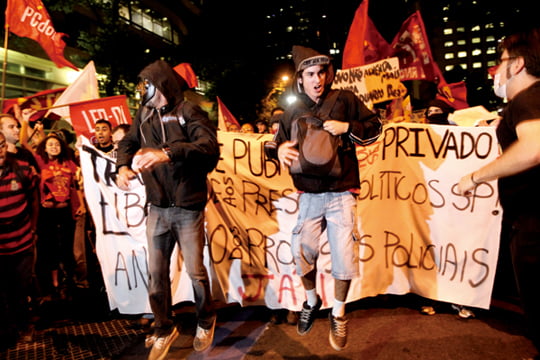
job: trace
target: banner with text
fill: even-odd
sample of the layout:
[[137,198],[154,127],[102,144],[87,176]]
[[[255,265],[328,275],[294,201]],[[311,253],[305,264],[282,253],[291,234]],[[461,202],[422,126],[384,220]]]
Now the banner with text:
[[[403,294],[411,292],[434,299],[483,308],[489,307],[498,254],[501,214],[495,182],[479,184],[470,198],[457,195],[455,187],[461,176],[498,156],[498,147],[493,127],[473,128],[400,123],[385,126],[383,136],[373,145],[357,148],[362,185],[358,201],[358,221],[361,276],[353,281],[348,302],[379,294]],[[296,275],[290,249],[290,238],[298,210],[298,196],[287,171],[264,155],[264,142],[272,139],[271,135],[218,132],[222,154],[216,170],[208,176],[212,191],[207,208],[205,263],[211,276],[213,296],[225,302],[300,310],[305,297],[300,278]],[[98,255],[104,275],[111,308],[118,308],[121,313],[141,313],[149,310],[146,292],[147,261],[146,240],[144,236],[144,188],[139,179],[133,180],[133,188],[125,193],[114,185],[114,162],[97,151],[87,141],[80,150],[87,200],[96,225]],[[332,306],[333,292],[328,244],[323,234],[320,244],[318,287],[325,308]],[[192,301],[190,281],[182,270],[181,256],[175,255],[171,268],[174,302]]]
[[74,129],[78,136],[82,135],[88,138],[92,138],[94,133],[94,126],[96,121],[102,119],[108,120],[111,124],[113,128],[120,124],[131,124],[131,117],[127,103],[127,97],[123,95],[114,96],[85,101],[71,104],[69,108],[71,121]]
[[337,71],[331,87],[337,89],[345,89],[354,92],[365,105],[372,109],[374,104],[401,97],[406,95],[407,91],[406,87],[400,82],[400,71],[398,58],[395,57],[386,59],[367,65]]

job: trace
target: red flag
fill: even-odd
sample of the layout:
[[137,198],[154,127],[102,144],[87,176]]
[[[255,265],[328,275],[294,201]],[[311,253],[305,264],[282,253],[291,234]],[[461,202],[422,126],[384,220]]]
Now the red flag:
[[394,50],[394,55],[398,57],[400,62],[401,80],[423,80],[439,82],[440,70],[438,72],[438,67],[433,60],[424,25],[419,11],[415,11],[403,24],[400,30],[393,40],[391,45]]
[[392,45],[394,49],[394,55],[399,58],[400,64],[401,80],[425,80],[435,82],[438,88],[439,94],[456,109],[466,107],[468,107],[466,99],[466,88],[464,83],[447,84],[438,65],[434,60],[431,51],[420,11],[415,11],[403,24],[400,30],[393,40]]
[[6,29],[21,37],[27,37],[36,41],[40,44],[52,61],[60,68],[66,66],[78,70],[76,66],[64,58],[64,49],[66,45],[62,39],[66,34],[56,32],[52,24],[52,22],[41,0],[8,0],[5,13]]
[[198,81],[196,75],[193,70],[190,64],[188,63],[180,63],[180,64],[174,67],[174,69],[186,82],[189,88],[196,88],[198,85]]
[[218,105],[218,128],[223,131],[229,131],[231,126],[236,126],[239,131],[240,126],[236,118],[232,114],[226,107],[220,99],[221,98],[217,97]]
[[96,121],[100,119],[105,119],[109,121],[113,128],[120,124],[130,124],[132,120],[127,103],[127,97],[124,95],[107,97],[71,104],[69,105],[72,125],[77,136],[83,135],[89,139],[91,139],[94,133],[94,126]]
[[45,117],[48,109],[42,110],[39,109],[51,107],[56,100],[63,92],[67,88],[59,88],[57,89],[53,89],[42,91],[30,96],[4,100],[4,105],[3,112],[6,113],[15,114],[15,105],[18,105],[21,111],[28,108],[38,110],[30,119],[30,121],[35,121]]
[[468,108],[469,106],[467,99],[467,90],[466,85],[464,81],[460,81],[460,82],[448,84],[445,81],[443,86],[439,86],[439,92],[435,97],[446,102],[456,110]]
[[392,54],[392,48],[384,38],[380,34],[371,20],[368,15],[368,0],[364,0],[357,9],[352,23],[348,35],[343,52],[342,69],[347,69],[373,63],[388,57]]

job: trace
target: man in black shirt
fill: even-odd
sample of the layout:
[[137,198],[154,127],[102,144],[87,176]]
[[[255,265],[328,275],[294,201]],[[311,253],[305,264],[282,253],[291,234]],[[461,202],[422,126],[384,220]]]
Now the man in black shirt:
[[483,182],[497,179],[500,203],[503,209],[503,222],[511,227],[509,238],[511,255],[517,287],[521,300],[525,316],[528,321],[531,337],[536,347],[540,349],[540,291],[537,278],[540,271],[540,186],[540,112],[540,27],[527,33],[514,34],[503,39],[500,45],[501,54],[499,66],[494,77],[494,93],[500,97],[508,99],[508,103],[498,123],[496,133],[503,153],[495,160],[475,171],[462,177],[458,185],[458,192],[469,197],[474,189]]

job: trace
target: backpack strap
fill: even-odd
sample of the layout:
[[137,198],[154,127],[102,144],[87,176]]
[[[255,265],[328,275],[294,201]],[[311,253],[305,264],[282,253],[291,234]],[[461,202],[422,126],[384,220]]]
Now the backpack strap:
[[318,113],[319,115],[323,120],[329,118],[331,112],[341,92],[341,90],[334,90],[336,91],[331,91],[330,93],[325,99]]

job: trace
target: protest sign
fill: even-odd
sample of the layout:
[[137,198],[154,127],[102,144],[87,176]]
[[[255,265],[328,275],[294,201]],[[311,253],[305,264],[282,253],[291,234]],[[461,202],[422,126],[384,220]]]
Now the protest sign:
[[335,89],[345,89],[354,92],[367,107],[372,108],[374,104],[401,97],[406,95],[407,90],[401,82],[400,79],[399,62],[397,58],[389,58],[367,65],[337,71],[331,87]]
[[[489,308],[498,254],[501,214],[495,182],[480,183],[470,198],[458,195],[455,187],[461,176],[496,158],[498,149],[494,128],[477,128],[400,123],[387,125],[379,141],[366,147],[357,147],[362,186],[358,199],[358,240],[361,276],[353,281],[347,302],[379,294],[403,294],[411,292],[434,299],[481,308]],[[206,231],[205,264],[210,272],[213,297],[224,302],[300,310],[305,297],[300,279],[296,274],[290,248],[290,240],[298,210],[298,195],[287,171],[264,155],[264,142],[272,139],[271,135],[244,134],[219,131],[221,158],[217,168],[208,176],[211,192],[206,211]],[[86,196],[96,225],[97,248],[111,306],[123,313],[142,313],[148,311],[145,279],[147,254],[141,214],[144,204],[143,184],[133,179],[133,188],[126,193],[115,186],[111,160],[100,154],[87,142],[83,146],[81,154]],[[332,306],[333,284],[328,244],[323,234],[320,244],[322,254],[318,261],[318,291],[323,299],[323,308]],[[174,303],[192,300],[191,286],[182,266],[181,257],[175,254],[172,265]]]

